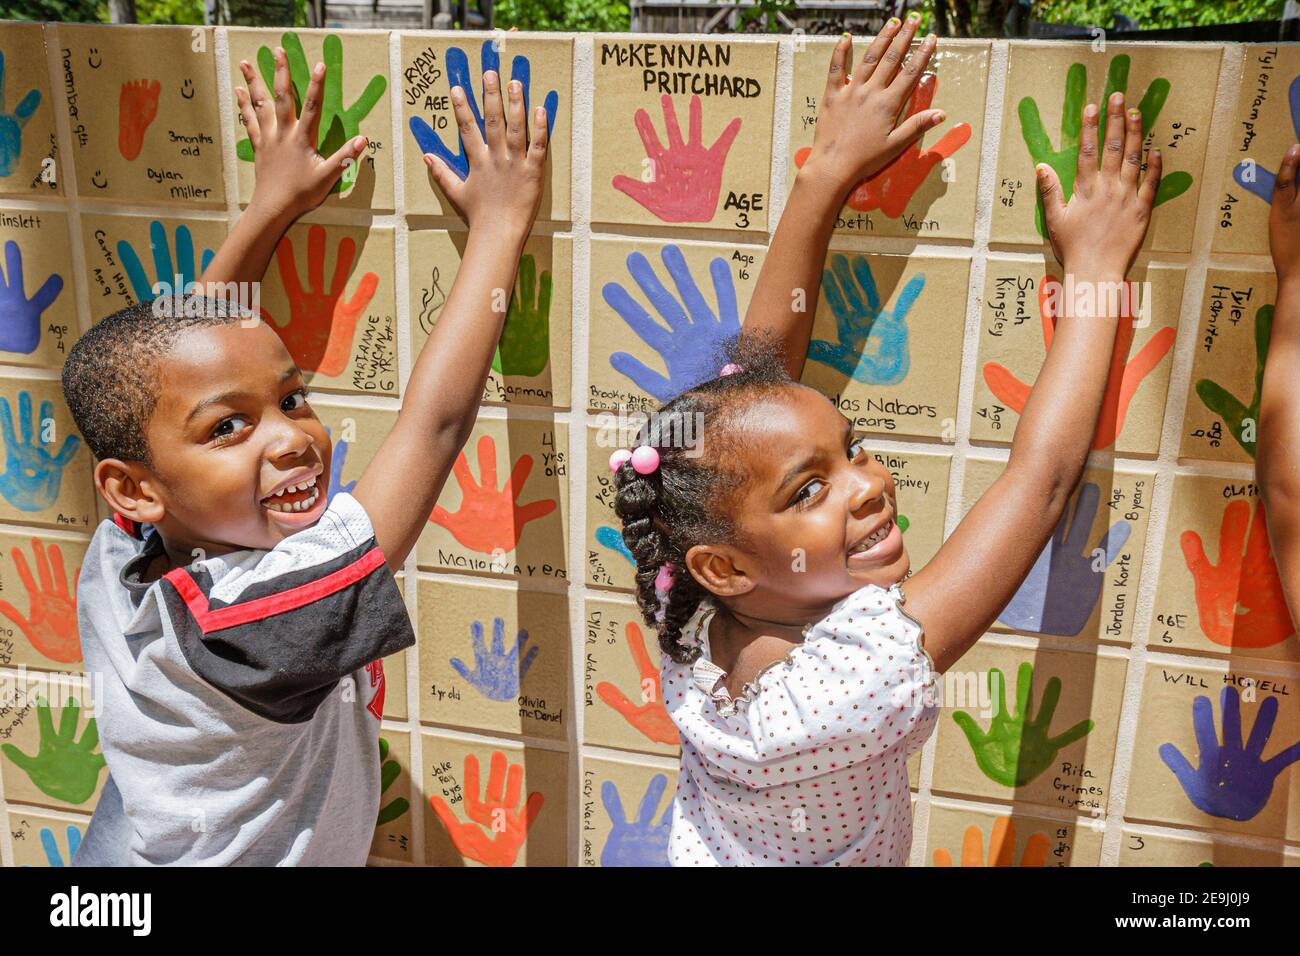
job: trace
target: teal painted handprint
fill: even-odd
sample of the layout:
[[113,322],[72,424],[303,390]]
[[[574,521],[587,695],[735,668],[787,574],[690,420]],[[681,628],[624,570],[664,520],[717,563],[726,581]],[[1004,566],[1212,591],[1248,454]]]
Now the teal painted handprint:
[[[323,40],[323,62],[326,67],[317,150],[324,157],[332,156],[347,140],[360,135],[360,122],[366,118],[386,91],[387,81],[383,74],[373,75],[358,99],[349,107],[343,106],[343,49],[341,40],[336,34],[330,34]],[[295,93],[295,113],[299,115],[311,77],[311,72],[299,35],[294,32],[285,32],[281,40],[289,66],[291,83]],[[275,67],[273,50],[263,45],[257,52],[257,63],[268,90],[273,90]],[[346,193],[357,180],[359,163],[348,165],[331,193]],[[238,142],[236,151],[239,159],[250,162],[254,161],[254,150],[250,140],[246,138]]]
[[[392,785],[401,773],[400,764],[395,760],[389,760],[390,743],[384,738],[379,738],[381,773],[381,797]],[[399,818],[409,811],[409,801],[404,797],[398,796],[380,808],[377,817],[376,826],[382,826]]]
[[540,280],[536,273],[536,264],[533,255],[524,255],[520,262],[517,286],[511,299],[498,347],[493,357],[492,366],[498,373],[509,375],[536,376],[544,370],[549,361],[549,314],[552,290],[552,278],[549,272],[541,272]]
[[1085,719],[1056,737],[1050,736],[1049,729],[1060,697],[1061,681],[1057,676],[1049,680],[1036,718],[1032,713],[1033,666],[1026,661],[1018,668],[1015,713],[1007,711],[1004,675],[994,667],[989,673],[990,697],[996,692],[999,703],[986,733],[967,712],[960,711],[953,713],[953,719],[964,732],[982,772],[991,780],[1008,787],[1020,787],[1030,782],[1050,766],[1060,750],[1088,734],[1094,727],[1093,720]]
[[[1018,110],[1023,138],[1035,164],[1046,163],[1054,169],[1060,181],[1065,202],[1072,196],[1076,176],[1082,117],[1087,95],[1087,70],[1083,63],[1074,63],[1068,70],[1062,112],[1059,148],[1054,149],[1044,127],[1036,100],[1027,96],[1019,101]],[[1106,106],[1113,92],[1126,93],[1131,62],[1129,55],[1121,54],[1111,59],[1099,120],[1099,143],[1104,143],[1108,116]],[[1171,87],[1168,79],[1158,78],[1152,81],[1137,108],[1141,112],[1143,137],[1148,136],[1168,97]],[[1164,174],[1157,191],[1155,201],[1156,207],[1186,192],[1192,186],[1192,176],[1183,170]],[[1036,207],[1036,226],[1040,236],[1047,238],[1042,202],[1039,196]],[[1102,150],[1098,149],[1099,165]]]
[[831,269],[823,272],[822,286],[824,297],[836,320],[838,343],[813,338],[809,343],[808,357],[866,384],[879,385],[896,385],[906,379],[910,366],[909,335],[906,318],[925,285],[925,276],[916,275],[903,287],[893,310],[883,308],[871,268],[865,255],[855,255],[851,262],[846,255],[836,254],[831,259]]
[[82,804],[93,796],[101,772],[106,765],[103,755],[97,752],[99,737],[95,718],[89,718],[80,740],[75,740],[79,722],[80,707],[75,698],[69,697],[62,711],[58,732],[54,729],[50,705],[43,699],[37,699],[37,716],[40,736],[37,754],[29,756],[13,744],[5,744],[2,749],[5,756],[28,775],[34,785],[48,796],[73,804]]
[[22,129],[40,104],[40,92],[35,89],[28,91],[20,101],[12,114],[5,111],[5,65],[4,54],[0,50],[0,177],[7,177],[12,174],[21,152],[21,141]]
[[1255,340],[1256,362],[1253,397],[1249,406],[1243,405],[1241,401],[1216,382],[1209,379],[1197,380],[1195,387],[1196,393],[1207,408],[1221,418],[1231,435],[1253,460],[1256,455],[1256,434],[1258,425],[1265,364],[1270,340],[1274,306],[1266,304],[1257,311],[1255,321]]
[[215,256],[211,249],[202,251],[198,270],[196,271],[193,239],[189,227],[182,223],[176,226],[174,233],[175,256],[173,256],[163,224],[157,220],[150,222],[150,251],[155,267],[156,283],[151,283],[133,246],[123,239],[117,243],[118,256],[127,274],[137,301],[146,302],[155,298],[154,285],[157,284],[172,290],[171,294],[184,294],[190,285],[196,281]]
[[38,441],[33,436],[32,401],[30,394],[25,388],[18,394],[21,440],[15,435],[12,408],[7,397],[0,397],[0,430],[4,443],[5,470],[0,476],[0,495],[13,507],[29,512],[40,511],[53,505],[58,498],[63,471],[80,447],[81,439],[76,435],[67,435],[57,453],[51,456],[49,449],[51,442],[44,438],[47,428],[52,428],[54,420],[54,406],[52,401],[42,401],[37,426],[42,434]]

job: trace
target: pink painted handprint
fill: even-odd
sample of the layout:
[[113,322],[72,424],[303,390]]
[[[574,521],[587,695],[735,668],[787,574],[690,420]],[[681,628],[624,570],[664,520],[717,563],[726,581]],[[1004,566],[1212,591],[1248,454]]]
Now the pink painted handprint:
[[612,184],[664,222],[708,222],[714,217],[720,193],[722,174],[728,152],[741,126],[740,116],[733,119],[711,147],[705,148],[702,142],[702,108],[700,96],[693,96],[690,104],[689,139],[683,142],[671,95],[664,94],[661,98],[668,144],[667,149],[661,144],[646,110],[638,109],[635,115],[635,124],[645,148],[649,164],[649,181],[621,175],[613,177]]

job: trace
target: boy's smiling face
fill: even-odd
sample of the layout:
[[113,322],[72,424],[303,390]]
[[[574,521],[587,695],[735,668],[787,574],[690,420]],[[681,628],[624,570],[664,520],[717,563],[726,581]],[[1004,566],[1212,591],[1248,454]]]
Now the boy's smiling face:
[[735,463],[748,480],[729,503],[733,521],[745,543],[743,547],[728,547],[736,569],[744,574],[746,590],[738,596],[736,608],[769,620],[793,619],[821,611],[869,583],[887,587],[904,579],[910,567],[897,519],[896,493],[892,477],[868,450],[865,440],[853,436],[850,423],[829,400],[813,389],[793,384],[755,403],[742,417],[734,453],[743,459]]
[[331,438],[307,402],[304,379],[273,328],[260,321],[245,327],[240,323],[189,329],[159,361],[159,389],[155,410],[145,430],[153,464],[143,467],[140,483],[151,492],[150,513],[139,518],[157,525],[174,557],[182,557],[198,548],[210,554],[242,549],[271,549],[282,539],[317,521],[326,508]]

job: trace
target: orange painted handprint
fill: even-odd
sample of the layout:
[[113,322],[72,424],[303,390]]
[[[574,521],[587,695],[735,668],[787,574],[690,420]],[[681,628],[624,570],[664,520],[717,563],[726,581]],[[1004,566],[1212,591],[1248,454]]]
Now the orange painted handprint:
[[1186,531],[1179,537],[1185,559],[1195,583],[1195,593],[1201,628],[1205,635],[1217,645],[1242,648],[1263,648],[1278,644],[1296,632],[1285,602],[1281,582],[1268,537],[1263,501],[1258,503],[1252,519],[1248,502],[1239,499],[1226,505],[1221,522],[1218,566],[1212,564],[1206,554],[1201,537],[1194,531]]
[[119,94],[119,152],[126,160],[135,160],[141,152],[145,133],[157,115],[161,88],[159,80],[138,80],[122,84]]
[[505,552],[515,549],[525,525],[554,511],[558,503],[554,500],[545,499],[520,506],[516,503],[532,469],[534,459],[526,453],[520,456],[504,488],[497,489],[497,468],[495,440],[487,435],[480,438],[477,447],[480,482],[476,482],[470,472],[466,455],[462,450],[453,466],[453,472],[461,489],[462,499],[459,511],[451,513],[440,505],[434,507],[429,520],[448,529],[459,543],[472,550],[483,553]]
[[358,321],[378,288],[379,276],[370,271],[363,275],[352,298],[345,302],[343,296],[356,254],[356,244],[352,238],[345,237],[339,242],[333,277],[327,289],[324,280],[326,231],[322,225],[312,225],[308,233],[308,289],[301,285],[291,239],[286,235],[277,246],[276,257],[280,276],[289,302],[290,316],[287,324],[279,326],[263,311],[263,316],[279,334],[297,365],[304,372],[335,376],[341,374],[347,366]]
[[0,601],[0,611],[20,628],[35,649],[49,659],[63,663],[82,661],[76,610],[76,588],[80,566],[73,575],[73,589],[70,595],[61,550],[57,544],[50,544],[48,560],[45,547],[39,539],[32,537],[31,544],[40,584],[38,588],[23,554],[19,548],[14,548],[11,553],[18,573],[29,594],[30,618],[25,618],[9,601]]
[[[1177,333],[1171,328],[1163,328],[1157,331],[1132,360],[1128,357],[1134,336],[1133,315],[1125,314],[1119,320],[1104,399],[1093,441],[1092,450],[1099,450],[1113,445],[1123,427],[1129,406],[1142,381],[1163,359],[1173,345]],[[1022,382],[1002,364],[991,362],[984,365],[983,374],[988,386],[998,400],[1019,414],[1023,412],[1032,386]],[[1045,349],[1050,350],[1057,318],[1053,303],[1060,303],[1062,286],[1057,278],[1049,275],[1040,286],[1039,302]]]
[[641,677],[642,705],[635,704],[610,682],[600,682],[595,688],[603,701],[623,716],[629,723],[646,737],[655,742],[674,745],[679,743],[678,733],[663,704],[659,668],[655,666],[646,650],[642,631],[635,622],[629,622],[625,629],[625,636]]
[[479,800],[479,763],[474,755],[467,755],[464,764],[464,809],[471,822],[462,822],[440,796],[430,796],[431,807],[448,832],[456,849],[463,856],[487,866],[512,866],[532,824],[542,810],[543,796],[540,792],[529,793],[521,813],[519,806],[524,770],[522,764],[508,765],[505,753],[494,751],[491,757],[489,778],[483,800]]
[[[961,867],[1014,867],[1015,826],[1010,817],[999,817],[994,823],[990,837],[988,855],[985,862],[982,829],[974,824],[964,831],[961,861]],[[1043,832],[1030,835],[1021,857],[1020,867],[1045,867],[1049,848],[1049,840]],[[953,867],[951,856],[947,849],[941,848],[934,851],[934,866],[939,867]]]
[[[936,165],[954,154],[971,139],[971,127],[965,122],[955,125],[931,147],[922,152],[918,139],[883,169],[859,183],[849,195],[845,205],[858,211],[868,211],[879,208],[888,218],[899,218],[917,191]],[[919,82],[904,119],[929,109],[937,88],[937,78],[932,74],[924,74]],[[795,154],[796,165],[801,168],[811,152],[811,147],[804,147]]]

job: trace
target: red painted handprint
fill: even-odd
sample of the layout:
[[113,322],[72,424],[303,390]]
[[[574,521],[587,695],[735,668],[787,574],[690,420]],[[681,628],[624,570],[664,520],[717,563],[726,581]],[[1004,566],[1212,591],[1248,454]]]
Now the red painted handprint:
[[524,769],[521,764],[508,765],[505,753],[494,751],[491,757],[489,778],[483,801],[479,799],[479,763],[474,755],[467,755],[464,764],[464,809],[471,822],[461,822],[440,796],[430,796],[431,807],[448,832],[456,849],[465,857],[488,866],[512,866],[531,826],[539,814],[544,801],[541,792],[529,793],[521,813],[519,806]]
[[679,743],[678,733],[663,704],[659,669],[655,666],[646,650],[642,631],[635,622],[629,622],[624,629],[627,641],[641,677],[643,704],[635,704],[610,682],[600,682],[595,688],[603,701],[618,712],[635,728],[647,738],[655,742],[674,745]]
[[493,438],[486,435],[480,438],[477,447],[480,481],[475,483],[463,450],[457,458],[452,470],[463,493],[459,511],[452,513],[439,505],[432,510],[429,520],[448,529],[459,543],[472,550],[489,554],[514,550],[525,525],[554,511],[557,501],[545,499],[521,506],[516,503],[533,466],[533,458],[526,453],[520,456],[504,488],[497,490],[496,446]]
[[1194,531],[1186,531],[1179,537],[1185,559],[1194,580],[1196,600],[1202,632],[1217,645],[1242,648],[1262,648],[1276,645],[1295,633],[1268,537],[1263,501],[1258,503],[1252,519],[1249,502],[1238,500],[1226,505],[1221,522],[1218,566],[1212,564],[1206,554],[1201,537]]
[[[1173,345],[1177,333],[1171,328],[1163,328],[1157,331],[1132,360],[1128,358],[1134,335],[1133,316],[1125,313],[1119,320],[1103,404],[1091,448],[1098,450],[1111,446],[1122,430],[1130,403],[1143,380],[1163,359]],[[1002,364],[991,362],[984,365],[983,374],[988,386],[998,400],[1019,414],[1023,412],[1032,386],[1022,382]],[[1057,318],[1053,304],[1063,297],[1051,293],[1063,289],[1056,277],[1048,275],[1040,286],[1039,299],[1045,350],[1050,350]]]
[[671,96],[664,94],[661,98],[669,147],[665,149],[658,138],[648,114],[644,109],[637,109],[635,123],[647,153],[650,177],[648,181],[621,175],[613,177],[612,184],[664,222],[708,222],[714,217],[720,193],[722,175],[728,152],[741,126],[741,119],[737,116],[725,128],[712,147],[704,148],[702,141],[702,105],[699,95],[691,97],[689,120],[689,140],[683,143]]
[[[859,211],[868,211],[879,208],[889,218],[899,218],[917,191],[936,165],[954,154],[971,139],[971,127],[965,122],[955,125],[931,147],[922,152],[919,140],[910,145],[903,153],[877,173],[859,183],[849,195],[845,205]],[[905,119],[930,108],[937,89],[937,78],[932,74],[924,74],[920,80],[911,100]],[[795,163],[801,169],[811,151],[810,146],[796,152]]]
[[74,572],[72,594],[69,590],[61,550],[57,544],[50,544],[48,561],[44,545],[38,538],[31,538],[32,551],[41,585],[38,589],[21,549],[14,548],[11,553],[18,573],[29,595],[30,618],[25,618],[9,601],[0,601],[0,611],[21,629],[34,648],[48,659],[63,663],[82,661],[76,610],[76,588],[80,567]]
[[286,235],[275,250],[279,271],[289,304],[290,316],[287,325],[278,326],[263,309],[263,317],[274,327],[301,371],[333,376],[341,374],[347,366],[358,321],[377,289],[379,276],[370,271],[363,275],[351,300],[344,302],[342,298],[356,254],[356,243],[348,236],[339,241],[334,274],[327,290],[324,279],[326,230],[322,225],[312,225],[308,233],[308,289],[301,286],[291,238]]
[[145,133],[157,115],[161,87],[158,80],[139,80],[125,83],[121,86],[119,96],[119,152],[126,160],[135,160],[141,152]]

